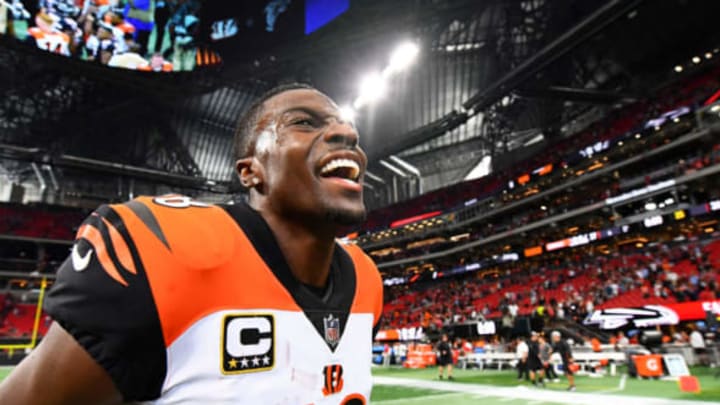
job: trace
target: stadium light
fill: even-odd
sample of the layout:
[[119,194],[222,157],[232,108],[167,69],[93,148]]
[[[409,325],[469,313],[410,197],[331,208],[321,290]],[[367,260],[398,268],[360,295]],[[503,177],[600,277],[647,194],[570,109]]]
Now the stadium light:
[[701,62],[701,58],[699,56],[695,56],[692,58],[692,62],[696,64],[699,64]]
[[713,55],[712,54],[711,52],[707,52],[706,54],[705,52],[705,58],[707,59],[711,59]]
[[387,82],[392,75],[408,68],[416,59],[420,51],[419,47],[416,43],[410,42],[403,42],[391,54],[389,63],[382,71],[369,74],[361,80],[359,90],[359,95],[354,101],[352,106],[355,111],[382,98],[387,90]]
[[377,73],[373,73],[364,77],[360,84],[359,91],[359,95],[353,105],[356,109],[365,105],[381,99],[384,95],[386,91],[387,85],[381,74]]
[[339,108],[340,118],[344,120],[344,121],[348,121],[354,123],[355,119],[356,112],[355,111],[351,106],[342,106]]
[[399,72],[406,69],[408,67],[415,61],[419,52],[419,48],[417,44],[410,42],[406,42],[401,44],[395,49],[391,55],[389,64],[382,74],[387,77],[393,73]]
[[676,65],[674,68],[675,72],[679,73],[683,71],[683,67],[680,65]]

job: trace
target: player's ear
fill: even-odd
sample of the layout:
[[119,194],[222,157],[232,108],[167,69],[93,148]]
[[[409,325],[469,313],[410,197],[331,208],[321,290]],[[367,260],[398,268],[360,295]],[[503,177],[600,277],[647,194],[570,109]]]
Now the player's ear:
[[253,157],[246,157],[236,161],[236,170],[242,185],[247,188],[255,188],[259,186],[263,183],[263,176],[262,169],[258,161]]

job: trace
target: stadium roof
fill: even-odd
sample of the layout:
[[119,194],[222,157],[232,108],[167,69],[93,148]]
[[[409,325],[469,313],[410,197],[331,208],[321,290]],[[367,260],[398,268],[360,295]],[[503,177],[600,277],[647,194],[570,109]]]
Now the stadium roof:
[[[40,152],[4,148],[4,157],[64,162],[59,156],[79,157],[127,165],[113,170],[152,169],[164,174],[200,179],[186,184],[227,192],[234,183],[231,161],[231,138],[236,117],[265,89],[284,80],[309,81],[342,103],[350,103],[357,95],[357,83],[364,73],[382,68],[394,46],[405,40],[415,41],[421,49],[416,64],[392,79],[385,98],[358,111],[358,125],[371,161],[371,171],[386,179],[393,176],[391,169],[377,163],[392,154],[421,171],[427,190],[460,181],[485,155],[500,156],[539,140],[538,149],[581,128],[600,113],[652,95],[654,88],[678,75],[672,68],[684,65],[682,74],[714,64],[715,59],[694,64],[692,58],[718,47],[720,36],[708,17],[720,11],[717,2],[656,1],[487,0],[460,0],[452,1],[418,0],[387,1],[371,0],[352,3],[350,9],[325,27],[308,36],[278,43],[271,47],[233,54],[225,49],[223,70],[169,75],[163,78],[109,69],[38,52],[4,39],[0,84],[6,96],[0,104],[0,143],[27,148],[41,148]],[[85,169],[108,170],[102,165],[86,160]]]

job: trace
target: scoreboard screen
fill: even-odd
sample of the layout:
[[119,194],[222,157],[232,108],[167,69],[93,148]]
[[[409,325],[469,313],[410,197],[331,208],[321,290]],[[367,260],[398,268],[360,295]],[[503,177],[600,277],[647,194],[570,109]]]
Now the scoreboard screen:
[[133,0],[17,0],[0,2],[0,35],[4,35],[51,53],[111,67],[153,72],[167,72],[190,71],[200,68],[218,66],[226,60],[244,61],[253,60],[253,55],[304,37],[311,34],[332,21],[350,8],[350,0]]

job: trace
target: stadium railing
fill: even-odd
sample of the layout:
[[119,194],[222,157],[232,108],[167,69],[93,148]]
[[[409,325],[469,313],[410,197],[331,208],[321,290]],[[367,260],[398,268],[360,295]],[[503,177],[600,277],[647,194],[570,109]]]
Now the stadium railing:
[[446,214],[442,216],[442,224],[424,228],[422,232],[414,231],[404,233],[402,229],[394,230],[393,234],[378,241],[372,241],[372,236],[367,236],[358,240],[359,244],[368,251],[393,244],[404,243],[421,238],[425,238],[443,232],[447,232],[469,226],[532,204],[569,189],[576,188],[634,164],[653,159],[665,153],[671,152],[675,149],[708,136],[712,133],[720,132],[720,124],[711,128],[696,131],[680,137],[671,142],[613,164],[609,164],[604,167],[573,179],[563,181],[558,185],[516,201],[500,204],[495,200],[498,207],[492,208],[481,203],[477,203]]
[[[496,242],[508,237],[528,232],[545,227],[553,223],[557,223],[572,218],[582,216],[601,209],[607,206],[615,206],[620,204],[609,204],[605,201],[601,201],[586,206],[574,209],[564,213],[542,219],[532,223],[514,228],[447,249],[424,254],[418,256],[378,263],[380,269],[409,264],[420,261],[427,261],[443,257],[470,249]],[[680,185],[694,181],[698,179],[720,173],[720,164],[719,164],[673,179],[672,184],[668,183],[667,187],[662,187],[650,192],[623,200],[621,204],[627,204],[643,198],[647,198],[666,191],[671,187]],[[643,219],[637,217],[635,222],[639,222]]]

